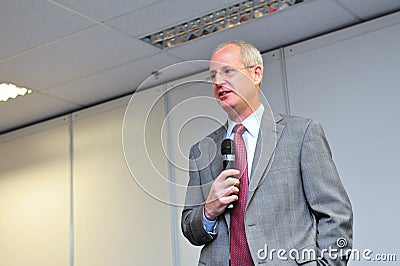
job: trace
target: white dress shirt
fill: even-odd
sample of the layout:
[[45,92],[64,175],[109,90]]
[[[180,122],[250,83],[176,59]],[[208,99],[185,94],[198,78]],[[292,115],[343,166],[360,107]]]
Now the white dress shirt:
[[[245,143],[247,153],[248,171],[248,178],[250,178],[256,145],[260,127],[262,117],[264,110],[264,106],[261,104],[259,108],[243,121],[242,122],[246,129],[242,136]],[[228,120],[228,126],[226,136],[226,138],[234,139],[234,134],[233,129],[237,123],[229,119]]]
[[[248,178],[250,179],[255,150],[263,113],[264,111],[264,106],[261,104],[259,108],[243,121],[242,122],[246,129],[242,136],[245,143],[247,153],[248,171]],[[216,221],[211,221],[206,218],[203,209],[203,218],[202,218],[205,229],[211,234],[215,234]],[[233,129],[237,123],[228,118],[228,127],[227,129],[226,138],[234,139],[234,134]]]

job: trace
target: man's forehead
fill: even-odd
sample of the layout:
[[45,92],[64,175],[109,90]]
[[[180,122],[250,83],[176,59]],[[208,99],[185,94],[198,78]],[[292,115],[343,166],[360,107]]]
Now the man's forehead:
[[240,57],[240,49],[239,47],[235,45],[230,44],[228,45],[227,45],[214,52],[211,57],[211,60],[220,61],[225,58],[234,57]]
[[228,68],[232,68],[237,69],[242,68],[244,64],[241,59],[236,59],[238,60],[222,61],[210,61],[209,68],[210,71],[215,71]]
[[228,44],[220,48],[212,54],[215,55],[217,55],[223,53],[229,52],[230,53],[240,53],[240,47],[235,44]]
[[232,67],[232,64],[227,62],[215,61],[210,61],[210,69],[217,69],[221,68]]
[[243,62],[241,58],[237,56],[226,56],[228,57],[218,58],[211,58],[209,66],[211,71],[211,69],[219,69],[228,67],[239,68],[243,65]]

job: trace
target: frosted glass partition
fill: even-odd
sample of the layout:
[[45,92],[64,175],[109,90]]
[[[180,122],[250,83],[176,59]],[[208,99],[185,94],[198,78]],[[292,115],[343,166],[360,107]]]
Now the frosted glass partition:
[[0,265],[9,266],[19,266],[23,265],[36,266],[69,266],[70,197],[69,133],[67,117],[63,117],[14,132],[0,137]]

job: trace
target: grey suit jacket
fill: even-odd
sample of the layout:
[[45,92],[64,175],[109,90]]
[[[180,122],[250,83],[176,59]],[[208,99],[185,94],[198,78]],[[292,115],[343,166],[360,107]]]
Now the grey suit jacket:
[[[336,170],[327,141],[321,126],[315,121],[297,117],[281,115],[273,115],[265,111],[263,116],[251,173],[245,218],[245,228],[250,250],[255,265],[347,265],[346,251],[352,247],[352,210],[350,202]],[[226,134],[226,127],[221,127],[191,148],[190,155],[190,176],[181,223],[183,235],[194,245],[203,245],[199,260],[199,265],[229,265],[229,236],[230,216],[229,209],[217,219],[216,234],[209,234],[205,229],[202,222],[203,208],[213,181],[223,169],[222,160],[219,150],[220,145]]]

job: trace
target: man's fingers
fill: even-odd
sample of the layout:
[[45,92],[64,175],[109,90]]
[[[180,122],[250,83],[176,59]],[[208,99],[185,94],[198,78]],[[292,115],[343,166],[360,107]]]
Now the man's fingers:
[[229,187],[227,192],[226,195],[238,194],[239,192],[239,186],[233,185],[235,186],[231,186]]
[[219,199],[220,199],[224,197],[230,196],[232,194],[238,194],[239,192],[239,188],[236,186],[232,185],[230,186],[225,188],[218,191],[215,195],[216,197],[214,198]]
[[218,177],[216,178],[218,179],[222,180],[221,181],[226,179],[227,177],[231,176],[235,176],[241,173],[240,172],[240,171],[236,169],[228,169],[223,171],[222,171]]
[[216,197],[215,201],[219,202],[222,205],[227,205],[233,201],[237,201],[238,200],[238,196],[239,190],[236,186],[232,186],[226,189],[220,192],[222,193]]
[[208,197],[206,202],[205,211],[207,218],[211,218],[213,219],[222,213],[229,204],[233,202],[238,200],[239,186],[240,182],[239,179],[235,178],[241,171],[234,169],[229,169],[221,172],[221,173],[214,182],[212,186]]
[[230,204],[236,201],[238,201],[238,196],[236,194],[232,194],[232,195],[224,197],[225,198],[221,199],[222,203],[224,209]]
[[232,177],[228,177],[225,181],[225,187],[229,187],[233,186],[235,187],[239,187],[240,183],[240,180],[236,178]]

